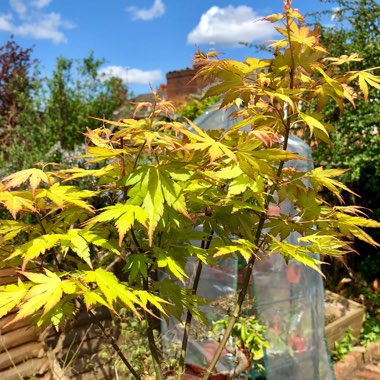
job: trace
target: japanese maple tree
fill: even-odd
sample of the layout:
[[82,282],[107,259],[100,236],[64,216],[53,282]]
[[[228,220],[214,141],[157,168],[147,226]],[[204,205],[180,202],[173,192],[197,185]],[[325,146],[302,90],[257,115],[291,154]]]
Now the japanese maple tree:
[[[318,30],[307,27],[302,15],[285,0],[283,13],[269,16],[264,19],[273,23],[282,39],[269,42],[274,53],[271,59],[248,58],[244,62],[217,59],[214,52],[207,55],[199,52],[195,60],[204,66],[198,73],[213,83],[205,96],[218,95],[222,98],[221,107],[238,106],[234,113],[239,119],[231,129],[205,132],[191,122],[184,124],[159,118],[174,111],[171,104],[156,97],[152,104],[149,118],[141,120],[125,119],[119,121],[99,120],[99,128],[87,132],[87,152],[82,157],[90,164],[97,163],[97,168],[73,168],[64,170],[30,169],[15,173],[1,180],[0,204],[8,210],[11,217],[0,222],[0,249],[3,267],[17,267],[19,275],[18,283],[0,287],[0,316],[4,316],[17,306],[18,312],[13,322],[34,315],[38,325],[49,324],[58,326],[73,315],[76,301],[85,306],[90,314],[101,305],[116,314],[124,307],[138,318],[146,318],[149,326],[147,336],[157,379],[163,379],[162,363],[153,329],[153,318],[171,316],[181,321],[186,313],[183,341],[177,367],[178,379],[182,375],[191,320],[204,318],[199,306],[206,302],[196,294],[201,267],[215,264],[215,260],[238,255],[246,262],[244,280],[224,335],[204,377],[209,378],[241,312],[255,260],[259,253],[283,255],[285,259],[294,259],[320,272],[321,262],[316,254],[337,256],[350,252],[350,241],[354,236],[371,244],[378,245],[362,228],[380,227],[380,223],[367,218],[360,208],[348,205],[330,206],[317,193],[323,188],[342,200],[340,191],[351,191],[336,179],[344,170],[318,168],[306,173],[283,166],[286,161],[307,159],[287,149],[290,134],[301,127],[314,137],[328,143],[331,126],[324,122],[323,109],[329,99],[333,99],[344,113],[345,100],[354,104],[357,98],[367,99],[369,85],[379,89],[380,78],[370,71],[338,71],[339,66],[359,59],[357,55],[330,57],[319,41]],[[194,257],[198,262],[194,283],[188,289],[180,284],[186,282],[185,262]],[[294,216],[268,212],[270,206],[277,205],[289,198],[297,211]],[[141,376],[119,349],[119,354],[133,376],[138,380]],[[284,240],[293,232],[299,232],[299,244],[294,245]],[[123,271],[112,271],[116,262],[122,263]],[[166,273],[165,279],[157,280],[157,271]],[[81,179],[92,186],[83,189]],[[357,92],[352,83],[360,84]]]

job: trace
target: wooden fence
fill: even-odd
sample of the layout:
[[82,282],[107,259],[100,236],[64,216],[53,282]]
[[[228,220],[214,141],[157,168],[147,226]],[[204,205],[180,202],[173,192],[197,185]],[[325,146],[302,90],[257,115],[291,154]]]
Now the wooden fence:
[[[38,330],[29,318],[24,319],[6,327],[8,322],[14,318],[15,312],[0,319],[0,379],[5,380],[35,379],[48,380],[102,380],[114,378],[111,366],[107,364],[107,351],[103,348],[104,339],[99,328],[94,324],[92,319],[84,312],[77,315],[76,319],[69,323],[64,330],[58,332],[53,329]],[[1,269],[0,274],[0,285],[5,285],[17,282],[17,273],[12,269]],[[95,315],[108,329],[112,323],[109,313],[105,310],[100,310]]]

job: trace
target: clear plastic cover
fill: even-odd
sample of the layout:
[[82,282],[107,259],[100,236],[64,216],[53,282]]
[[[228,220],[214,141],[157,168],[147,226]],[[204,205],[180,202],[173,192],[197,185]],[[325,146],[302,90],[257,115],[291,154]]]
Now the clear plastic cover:
[[[254,305],[260,321],[267,327],[266,338],[270,345],[266,351],[264,360],[265,374],[258,374],[252,367],[248,378],[254,378],[277,380],[328,380],[334,378],[324,338],[324,288],[320,274],[306,266],[291,259],[287,264],[281,254],[265,254],[255,262],[249,296],[254,298]],[[217,266],[203,268],[197,293],[210,301],[210,305],[202,308],[211,323],[224,316],[229,303],[232,309],[236,292],[241,281],[239,277],[238,259],[224,260]],[[215,351],[217,343],[211,337],[204,334],[196,322],[192,327],[186,361],[192,363],[205,366]],[[219,111],[214,107],[194,122],[201,128],[206,130],[218,128],[228,129],[232,123],[225,111]],[[287,163],[287,166],[294,167],[299,171],[306,172],[313,168],[310,147],[294,135],[289,138],[288,149],[310,159],[309,161],[294,160]],[[163,327],[164,334],[170,341],[181,340],[183,333],[183,324],[173,321]],[[227,371],[234,365],[232,356],[224,351],[216,371]],[[191,287],[195,271],[195,262],[189,260],[186,271],[189,275],[187,287]],[[295,211],[291,201],[284,201],[281,205],[281,212],[294,215]],[[297,244],[297,233],[292,233],[287,239],[289,243]]]

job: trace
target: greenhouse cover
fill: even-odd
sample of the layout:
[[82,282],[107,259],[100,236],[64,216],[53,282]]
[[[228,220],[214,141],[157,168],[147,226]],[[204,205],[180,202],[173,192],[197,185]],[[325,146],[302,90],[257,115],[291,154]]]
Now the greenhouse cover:
[[[249,379],[294,380],[329,380],[334,378],[324,337],[324,290],[321,275],[312,269],[293,260],[286,262],[281,254],[263,254],[261,258],[256,260],[248,295],[251,300],[261,323],[266,326],[265,338],[269,343],[262,360],[265,370],[262,374],[253,363],[249,372]],[[210,304],[202,308],[211,324],[226,315],[233,306],[233,301],[241,279],[241,263],[236,259],[229,259],[220,262],[218,266],[203,268],[197,294],[209,300]],[[189,343],[186,362],[204,366],[211,359],[218,343],[206,335],[200,324],[193,322]],[[238,121],[231,119],[230,114],[235,109],[219,110],[217,105],[212,107],[193,122],[203,130],[228,129]],[[302,172],[306,172],[312,170],[311,152],[309,146],[293,134],[289,139],[288,149],[311,160],[290,160],[285,166],[293,167]],[[181,341],[183,325],[172,320],[167,326],[164,322],[163,329],[166,342]],[[236,364],[232,355],[225,351],[215,369],[219,372],[229,371]],[[195,262],[187,262],[188,286],[192,285],[196,267]],[[294,208],[290,201],[285,201],[280,205],[281,213],[294,214]],[[297,244],[298,234],[294,232],[286,239],[290,244]],[[249,313],[249,305],[244,313]]]

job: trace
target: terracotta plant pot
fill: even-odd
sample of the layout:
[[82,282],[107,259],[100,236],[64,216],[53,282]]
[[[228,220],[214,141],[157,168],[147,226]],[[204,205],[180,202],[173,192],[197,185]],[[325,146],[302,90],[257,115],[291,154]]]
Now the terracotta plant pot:
[[288,343],[295,352],[301,354],[305,352],[305,347],[306,345],[305,338],[301,336],[294,336],[288,339]]
[[288,264],[286,270],[286,276],[288,283],[293,284],[298,284],[300,280],[301,276],[301,267],[293,264]]

